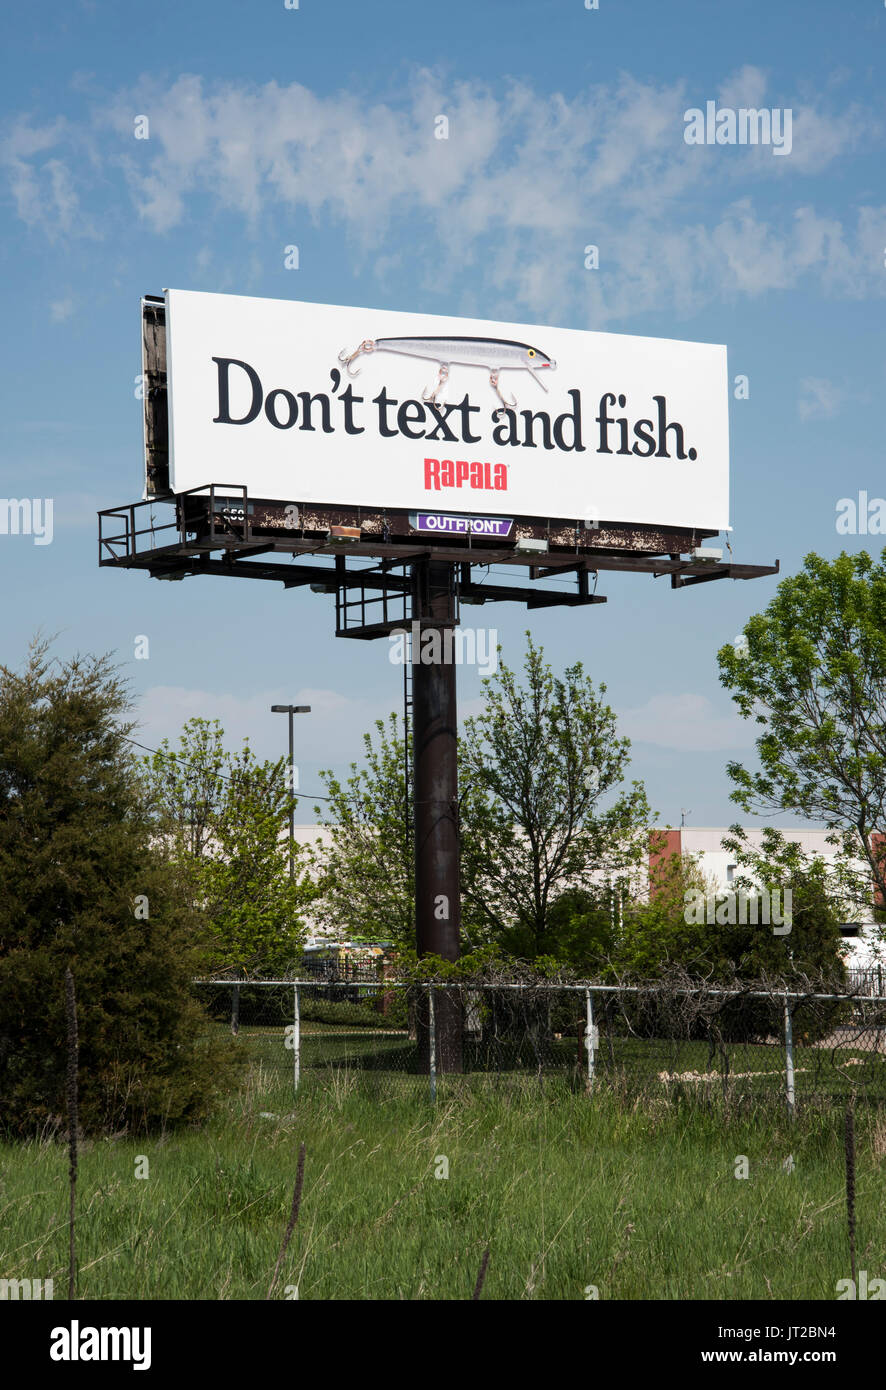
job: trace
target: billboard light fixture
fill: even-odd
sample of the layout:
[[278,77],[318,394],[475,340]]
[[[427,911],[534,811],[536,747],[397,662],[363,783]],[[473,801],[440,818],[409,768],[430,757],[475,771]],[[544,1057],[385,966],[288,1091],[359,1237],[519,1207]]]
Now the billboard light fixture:
[[333,525],[329,530],[329,537],[331,541],[340,542],[358,542],[361,538],[361,528],[341,525]]
[[521,538],[516,543],[515,548],[518,553],[545,553],[548,549],[548,543],[546,539]]
[[692,559],[697,561],[718,562],[722,561],[723,552],[721,548],[709,547],[695,547],[692,552]]

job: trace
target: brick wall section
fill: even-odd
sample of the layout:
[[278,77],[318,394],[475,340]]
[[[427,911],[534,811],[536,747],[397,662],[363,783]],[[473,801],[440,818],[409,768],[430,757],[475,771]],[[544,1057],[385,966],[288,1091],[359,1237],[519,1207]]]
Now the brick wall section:
[[679,855],[682,851],[682,838],[680,829],[671,829],[662,831],[654,831],[650,833],[648,862],[649,866],[649,886],[650,896],[655,895],[657,870],[663,865],[675,854]]

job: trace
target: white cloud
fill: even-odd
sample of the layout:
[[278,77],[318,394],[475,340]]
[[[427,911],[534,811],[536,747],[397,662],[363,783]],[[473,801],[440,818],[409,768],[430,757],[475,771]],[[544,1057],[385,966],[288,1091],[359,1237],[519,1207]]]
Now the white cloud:
[[68,319],[72,314],[74,310],[74,302],[69,296],[63,299],[52,301],[49,306],[50,310],[50,320],[54,323],[59,323]]
[[622,712],[618,719],[620,732],[634,741],[685,752],[707,752],[752,747],[754,743],[753,729],[737,716],[717,714],[711,700],[702,695],[692,693],[652,695],[644,705]]
[[826,112],[807,104],[793,106],[792,127],[792,148],[789,156],[771,159],[773,166],[791,166],[788,170],[776,167],[775,173],[815,173],[820,172],[863,143],[868,144],[883,131],[880,121],[872,121],[870,115],[854,104],[842,113]]
[[[717,97],[718,107],[736,110],[741,108],[791,111],[791,150],[789,156],[773,157],[771,147],[761,145],[746,149],[747,158],[754,162],[755,173],[779,176],[818,173],[865,141],[882,134],[882,124],[854,103],[842,111],[826,110],[807,100],[788,99],[783,92],[777,93],[770,88],[767,75],[757,66],[746,65],[721,84]],[[747,162],[743,161],[735,171],[737,178],[747,179]]]
[[741,107],[758,108],[765,104],[767,84],[766,74],[758,67],[748,63],[721,83],[717,96],[718,106],[736,109]]
[[[184,723],[191,718],[218,720],[225,732],[225,744],[231,751],[239,748],[246,739],[260,758],[278,758],[288,751],[288,718],[271,712],[271,705],[279,702],[311,705],[311,714],[294,716],[296,763],[340,767],[344,763],[363,760],[362,735],[372,729],[375,718],[386,718],[390,705],[377,709],[369,701],[351,698],[333,690],[304,687],[296,689],[269,689],[245,697],[185,687],[155,685],[147,689],[137,702],[136,715],[141,729],[132,736],[153,749],[166,737],[175,748]],[[319,779],[313,777],[307,791],[321,791]],[[137,676],[146,663],[132,661]]]
[[847,394],[843,389],[828,379],[807,377],[800,382],[801,393],[798,402],[798,413],[801,421],[830,419],[836,416]]
[[[309,220],[343,228],[356,263],[362,260],[384,280],[407,254],[434,286],[463,284],[467,267],[479,267],[501,302],[489,309],[514,318],[519,307],[546,321],[576,315],[595,328],[644,310],[674,308],[689,313],[716,299],[791,287],[817,276],[825,290],[856,295],[885,292],[876,249],[886,210],[860,209],[856,226],[820,216],[811,207],[782,207],[766,221],[746,193],[737,203],[729,191],[759,179],[769,195],[774,169],[812,175],[856,146],[861,130],[877,139],[879,127],[854,106],[834,111],[834,93],[796,103],[793,154],[779,160],[763,147],[698,148],[685,145],[683,112],[710,94],[689,93],[686,81],[656,85],[625,76],[568,97],[512,81],[494,89],[418,71],[401,103],[368,102],[361,93],[316,94],[302,84],[209,83],[190,73],[165,83],[147,77],[77,127],[60,122],[41,128],[20,120],[2,148],[20,217],[60,231],[85,224],[72,171],[98,164],[105,179],[124,183],[139,217],[158,234],[219,208],[239,214],[252,231],[269,215],[291,228]],[[786,94],[769,92],[764,72],[748,64],[722,82],[717,98],[725,104],[789,105]],[[588,242],[600,246],[601,269],[575,278]],[[134,140],[134,114],[149,115],[150,140]],[[435,116],[449,119],[449,139],[434,139]]]
[[92,223],[81,215],[79,196],[75,187],[75,177],[68,165],[55,153],[46,157],[61,144],[82,142],[77,132],[61,119],[42,127],[32,126],[27,118],[21,117],[0,142],[0,164],[4,167],[18,216],[30,227],[40,227],[53,241],[61,234],[95,236]]

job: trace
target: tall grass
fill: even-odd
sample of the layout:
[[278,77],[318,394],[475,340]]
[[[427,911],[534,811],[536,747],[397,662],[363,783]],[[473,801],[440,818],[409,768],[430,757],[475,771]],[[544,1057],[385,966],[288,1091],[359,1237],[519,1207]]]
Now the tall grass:
[[75,1297],[76,1275],[75,1216],[78,1167],[79,1111],[78,1083],[79,1053],[75,985],[71,969],[67,968],[65,972],[65,992],[67,1043],[66,1074],[66,1100],[68,1124],[69,1192],[68,1298],[72,1301]]
[[306,1147],[303,1141],[299,1148],[297,1171],[293,1195],[292,1207],[266,1299],[270,1300],[276,1286],[281,1266],[286,1255],[292,1235],[298,1221],[303,1187]]
[[856,1261],[856,1150],[854,1106],[851,1101],[846,1110],[844,1135],[845,1149],[846,1201],[848,1237],[851,1277],[854,1282],[857,1276]]
[[[81,1143],[78,1201],[79,1296],[83,1298],[262,1299],[274,1268],[274,1289],[297,1284],[300,1299],[466,1299],[483,1274],[483,1299],[582,1299],[591,1284],[603,1299],[835,1298],[835,1282],[847,1272],[843,1114],[805,1107],[791,1126],[780,1107],[736,1110],[583,1092],[558,1079],[441,1078],[438,1104],[432,1108],[420,1077],[392,1091],[373,1073],[314,1072],[294,1100],[290,1082],[256,1064],[242,1089],[207,1128],[132,1142],[124,1138]],[[50,1139],[0,1147],[0,1276],[61,1278],[66,1262],[64,1147]],[[886,1190],[881,1116],[869,1109],[856,1114],[853,1202],[861,1235],[858,1263],[881,1277],[886,1239]],[[292,1154],[303,1143],[311,1155],[309,1197],[298,1218],[298,1239],[281,1252],[280,1235],[293,1211]],[[134,1178],[136,1151],[150,1156],[150,1179]],[[749,1159],[749,1178],[736,1178],[741,1154]],[[786,1154],[794,1156],[794,1172],[782,1169]]]

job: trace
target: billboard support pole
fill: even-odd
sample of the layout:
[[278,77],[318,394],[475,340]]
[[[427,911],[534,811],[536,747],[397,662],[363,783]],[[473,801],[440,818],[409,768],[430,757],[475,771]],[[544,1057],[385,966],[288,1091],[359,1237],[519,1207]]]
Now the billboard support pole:
[[[453,565],[429,561],[413,566],[413,619],[420,625],[413,628],[412,657],[415,889],[417,955],[435,954],[449,961],[458,960],[460,937],[459,826],[458,807],[456,670],[452,638],[457,618]],[[442,1073],[462,1070],[462,1034],[458,991],[444,991],[436,1005],[436,1067]],[[420,1042],[422,1053],[430,1047],[429,1028]]]

